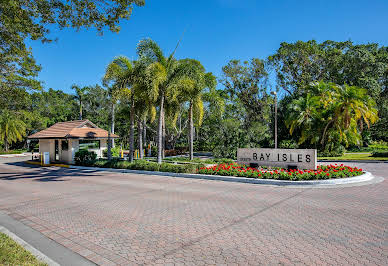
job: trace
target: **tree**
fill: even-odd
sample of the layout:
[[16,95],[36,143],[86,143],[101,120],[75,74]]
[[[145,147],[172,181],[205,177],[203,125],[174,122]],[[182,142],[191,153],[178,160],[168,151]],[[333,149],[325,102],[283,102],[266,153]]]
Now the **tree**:
[[[387,101],[388,59],[388,47],[384,46],[380,46],[376,43],[372,43],[355,45],[350,41],[341,42],[327,41],[320,43],[312,40],[307,42],[299,41],[292,43],[282,43],[276,53],[268,58],[269,65],[275,68],[277,79],[277,84],[292,97],[300,97],[309,92],[305,90],[311,88],[309,84],[320,80],[324,82],[332,82],[335,84],[347,84],[350,86],[356,86],[367,90],[367,95],[371,96],[377,103],[380,121],[376,123],[371,127],[372,137],[376,139],[386,139],[386,134],[388,122],[386,113],[388,109]],[[365,133],[370,130],[366,128]]]
[[76,93],[75,98],[79,103],[79,120],[82,120],[83,118],[83,103],[86,90],[87,92],[87,87],[82,87],[82,88],[74,84],[71,87],[71,89],[75,90]]
[[105,83],[109,82],[113,82],[113,88],[116,94],[123,98],[129,99],[130,103],[130,123],[129,146],[129,161],[133,162],[134,150],[134,133],[135,111],[135,97],[134,88],[136,85],[135,81],[136,77],[136,71],[134,67],[134,63],[125,56],[117,56],[107,67],[106,72],[104,78]]
[[[242,62],[239,60],[230,60],[227,65],[222,68],[223,73],[221,81],[225,88],[224,90],[227,101],[225,119],[234,119],[239,120],[234,123],[230,122],[229,125],[235,125],[239,124],[242,128],[245,134],[240,135],[241,140],[237,141],[246,147],[269,146],[272,140],[271,105],[274,99],[269,95],[269,91],[267,82],[268,76],[265,63],[262,59],[253,58],[249,61]],[[233,148],[236,152],[238,147]]]
[[187,77],[187,65],[180,62],[174,58],[176,48],[167,58],[163,53],[157,43],[150,39],[145,39],[140,41],[137,50],[140,60],[148,63],[146,71],[152,93],[150,94],[157,97],[153,98],[159,99],[159,116],[157,133],[158,135],[158,149],[157,160],[160,165],[162,161],[163,151],[163,125],[165,125],[165,99],[172,101],[178,97],[179,91],[186,87],[193,86],[193,81]]
[[129,19],[134,5],[143,6],[145,0],[109,0],[105,1],[89,0],[71,0],[67,1],[51,0],[1,0],[0,5],[0,87],[2,96],[10,95],[10,93],[15,94],[15,90],[34,90],[42,88],[40,82],[36,78],[41,67],[37,65],[32,55],[31,49],[27,47],[26,40],[40,40],[43,42],[51,42],[49,29],[51,25],[56,25],[61,29],[68,27],[72,27],[78,30],[83,27],[87,28],[94,27],[101,35],[106,27],[113,32],[118,32],[120,29],[118,25],[122,19]]
[[305,96],[301,96],[293,100],[288,106],[288,115],[286,121],[286,125],[292,135],[297,128],[300,132],[299,145],[308,141],[316,147],[320,147],[320,150],[333,150],[340,144],[347,146],[350,144],[357,144],[360,142],[363,122],[369,127],[369,126],[377,121],[378,117],[375,103],[372,98],[367,95],[367,90],[354,86],[345,85],[340,86],[333,83],[317,82],[308,87],[305,91],[309,91]]
[[13,144],[12,143],[17,141],[21,141],[25,135],[26,130],[26,126],[24,122],[18,118],[17,114],[12,113],[7,110],[3,110],[0,116],[0,140],[4,142],[4,147],[7,152],[9,148],[9,144]]
[[188,136],[189,144],[189,157],[191,161],[193,158],[194,123],[194,119],[198,129],[202,123],[204,112],[203,94],[206,88],[213,89],[216,85],[216,79],[212,73],[206,73],[205,69],[199,61],[192,59],[184,59],[179,61],[186,66],[185,67],[187,70],[186,75],[193,81],[192,86],[183,87],[180,92],[180,96],[178,100],[182,102],[187,101],[189,102],[188,116],[189,124]]

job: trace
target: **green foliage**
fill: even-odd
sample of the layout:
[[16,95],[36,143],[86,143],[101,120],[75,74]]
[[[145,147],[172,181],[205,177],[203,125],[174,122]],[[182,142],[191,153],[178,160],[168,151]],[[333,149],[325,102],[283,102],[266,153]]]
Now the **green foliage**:
[[362,127],[364,125],[369,126],[377,121],[377,110],[375,109],[376,103],[367,94],[366,90],[358,87],[345,85],[341,86],[331,83],[318,82],[311,85],[306,88],[307,94],[293,100],[287,107],[288,111],[285,123],[292,135],[297,128],[300,135],[298,144],[309,143],[320,149],[328,152],[333,151],[342,144],[346,146],[360,144]]
[[5,154],[21,154],[25,152],[27,152],[27,150],[21,149],[19,150],[12,150],[4,151],[0,151],[0,155]]
[[343,156],[346,150],[342,145],[336,145],[334,149],[330,150],[326,149],[322,151],[318,150],[318,157],[339,157]]
[[324,179],[343,178],[357,176],[363,174],[363,170],[356,167],[352,167],[341,165],[318,166],[316,170],[312,169],[308,170],[290,170],[279,168],[266,169],[262,168],[258,169],[232,163],[230,164],[221,164],[210,167],[201,167],[198,172],[201,174],[210,175],[235,176],[240,177],[267,179],[292,180],[292,181]]
[[28,265],[43,266],[48,265],[36,259],[30,252],[26,250],[12,239],[5,234],[0,233],[0,265]]
[[[170,172],[179,173],[196,173],[199,168],[204,166],[202,164],[196,164],[198,165],[188,164],[183,165],[181,164],[173,164],[165,162],[161,164],[144,160],[135,160],[132,162],[115,159],[110,161],[101,159],[96,161],[91,165],[98,167],[103,167],[121,169],[139,170],[152,171]],[[89,163],[85,165],[90,165]]]
[[97,155],[95,152],[91,151],[84,150],[80,150],[75,153],[74,160],[76,165],[93,165],[97,157]]
[[372,157],[388,157],[388,150],[384,151],[375,151],[372,153]]
[[4,142],[4,147],[5,151],[8,151],[9,147],[9,145],[15,142],[20,141],[22,140],[26,133],[26,124],[18,117],[16,113],[12,113],[7,110],[3,110],[0,114],[0,141]]
[[[121,153],[121,148],[117,146],[112,148],[111,149],[112,157],[119,157],[121,156],[120,151]],[[104,157],[107,157],[107,149],[103,150],[103,153]]]
[[298,148],[298,144],[295,141],[291,140],[282,140],[279,144],[279,148],[286,149],[296,149]]
[[1,92],[0,105],[3,108],[11,109],[14,100],[19,101],[17,97],[29,90],[36,90],[41,89],[41,83],[36,79],[41,67],[37,65],[32,55],[31,49],[26,44],[26,40],[40,40],[43,42],[51,42],[50,35],[50,26],[54,24],[61,29],[68,27],[72,27],[78,30],[83,27],[87,28],[94,27],[98,32],[102,34],[105,27],[108,27],[111,32],[119,32],[119,22],[123,19],[129,19],[133,8],[134,4],[140,6],[144,5],[144,0],[100,1],[78,0],[61,1],[41,0],[2,0],[0,3],[0,49],[1,53],[0,60],[1,69],[0,84]]

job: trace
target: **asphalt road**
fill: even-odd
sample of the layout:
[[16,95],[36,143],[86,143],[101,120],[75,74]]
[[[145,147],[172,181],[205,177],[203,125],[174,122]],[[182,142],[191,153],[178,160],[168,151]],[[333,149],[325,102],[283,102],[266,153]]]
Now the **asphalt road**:
[[[69,249],[98,264],[106,265],[153,264],[190,264],[194,265],[223,264],[255,265],[260,264],[365,264],[388,265],[388,181],[362,186],[330,188],[291,188],[195,179],[132,174],[124,174],[52,167],[41,168],[14,163],[0,165],[0,210]],[[388,177],[388,164],[362,164],[356,164],[378,176]]]

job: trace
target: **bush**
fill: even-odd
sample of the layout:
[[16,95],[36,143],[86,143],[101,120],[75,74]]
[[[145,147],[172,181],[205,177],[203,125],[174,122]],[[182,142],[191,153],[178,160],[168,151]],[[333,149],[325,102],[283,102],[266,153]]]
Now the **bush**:
[[75,153],[75,155],[74,160],[76,165],[92,165],[95,163],[97,156],[96,152],[84,150],[81,150]]
[[291,180],[306,180],[321,179],[342,178],[356,176],[363,174],[363,170],[356,167],[351,167],[343,165],[336,165],[318,166],[316,170],[310,169],[311,170],[287,169],[275,169],[267,170],[262,168],[258,169],[232,163],[233,164],[221,164],[210,167],[203,167],[198,170],[199,174],[230,176],[234,176],[252,178],[272,179]]
[[151,146],[151,156],[153,157],[157,157],[157,153],[158,151],[157,146]]
[[295,141],[291,140],[282,140],[279,145],[279,148],[286,149],[296,149],[298,148],[298,144]]
[[[112,157],[120,157],[120,151],[121,151],[120,147],[119,147],[115,146],[117,147],[111,148]],[[106,149],[104,150],[103,151],[103,156],[106,157],[107,157],[107,153],[109,151]]]
[[388,151],[375,151],[372,153],[372,157],[388,157]]
[[174,164],[165,162],[161,164],[144,160],[136,160],[132,162],[116,159],[109,161],[105,159],[101,159],[87,165],[92,165],[98,167],[102,167],[122,169],[140,170],[151,171],[173,172],[176,173],[195,173],[201,168],[205,166],[204,164]]
[[339,146],[332,150],[330,150],[318,151],[318,157],[339,157],[343,156],[346,150],[343,146]]
[[0,155],[5,154],[20,154],[25,152],[28,150],[21,149],[19,150],[12,150],[4,151],[0,151]]

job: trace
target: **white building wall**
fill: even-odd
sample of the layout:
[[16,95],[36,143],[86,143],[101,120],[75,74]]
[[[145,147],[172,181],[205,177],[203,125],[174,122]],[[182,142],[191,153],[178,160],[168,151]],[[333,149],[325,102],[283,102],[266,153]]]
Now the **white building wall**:
[[72,139],[70,140],[69,141],[69,150],[70,154],[69,155],[71,154],[71,157],[69,161],[70,164],[74,164],[74,158],[75,154],[79,149],[79,140],[77,139]]
[[[70,164],[74,164],[74,158],[75,154],[79,149],[79,140],[77,139],[69,139],[68,142],[68,150],[62,150],[62,140],[58,140],[59,148],[59,161]],[[40,139],[39,142],[39,153],[48,152],[50,153],[50,162],[53,163],[55,162],[55,140],[53,139]],[[103,157],[103,151],[107,149],[107,141],[107,139],[100,140],[100,149],[89,149],[89,151],[94,151],[97,155],[98,158]]]
[[53,162],[55,158],[55,151],[54,140],[50,139],[40,139],[39,142],[39,152],[41,153],[45,152],[49,152],[50,156],[50,162]]

